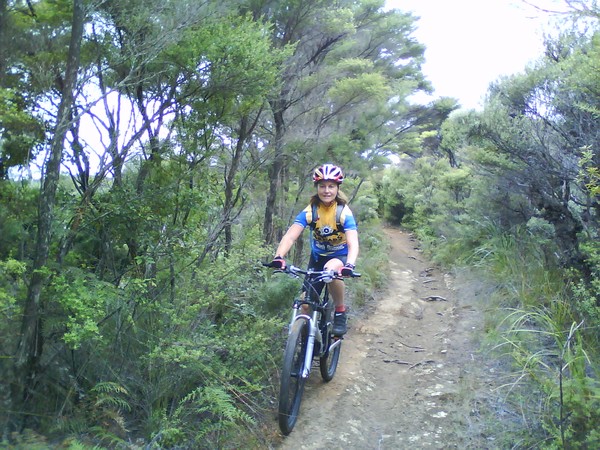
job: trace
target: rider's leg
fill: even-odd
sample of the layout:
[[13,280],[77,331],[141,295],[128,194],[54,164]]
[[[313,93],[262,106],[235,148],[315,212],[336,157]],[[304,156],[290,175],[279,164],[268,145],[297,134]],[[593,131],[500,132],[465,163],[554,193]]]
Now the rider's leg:
[[329,290],[330,294],[333,299],[336,310],[339,311],[345,310],[344,296],[345,290],[344,281],[335,279],[329,285]]
[[[335,335],[341,336],[345,334],[347,330],[347,321],[346,310],[344,300],[344,281],[336,279],[329,284],[329,290],[330,294],[333,299],[335,307],[334,321],[332,330]],[[342,260],[335,258],[325,263],[325,270],[332,270],[338,273],[345,263]]]
[[[344,297],[344,281],[336,279],[332,281],[329,285],[329,292],[333,299],[336,310],[341,311],[345,310]],[[324,266],[324,270],[332,270],[336,273],[339,273],[340,269],[345,265],[341,260],[337,258],[333,258],[327,262]]]

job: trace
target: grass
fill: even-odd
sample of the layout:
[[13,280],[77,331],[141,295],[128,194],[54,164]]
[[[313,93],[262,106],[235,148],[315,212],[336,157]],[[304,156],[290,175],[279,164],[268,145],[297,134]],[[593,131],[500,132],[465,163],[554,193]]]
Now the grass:
[[[465,420],[472,439],[494,448],[565,448],[566,442],[572,448],[585,448],[597,438],[595,428],[598,420],[599,400],[598,374],[600,369],[591,354],[595,353],[594,340],[584,338],[587,331],[570,298],[565,274],[547,254],[548,249],[524,228],[511,234],[496,233],[491,230],[479,246],[470,250],[449,241],[455,260],[464,263],[453,269],[459,304],[472,306],[482,313],[481,325],[475,332],[475,339],[481,348],[483,363],[468,373],[459,394],[473,412]],[[485,436],[494,439],[486,443]]]

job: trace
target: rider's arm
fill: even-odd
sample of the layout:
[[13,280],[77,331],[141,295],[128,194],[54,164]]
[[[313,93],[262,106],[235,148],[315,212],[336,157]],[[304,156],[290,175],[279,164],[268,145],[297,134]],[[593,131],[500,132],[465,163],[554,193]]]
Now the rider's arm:
[[293,223],[290,227],[285,234],[281,240],[279,244],[276,252],[276,256],[285,257],[295,242],[302,233],[305,227],[297,223]]
[[347,262],[349,264],[355,265],[359,252],[359,244],[358,233],[356,229],[350,230],[345,231],[348,249]]

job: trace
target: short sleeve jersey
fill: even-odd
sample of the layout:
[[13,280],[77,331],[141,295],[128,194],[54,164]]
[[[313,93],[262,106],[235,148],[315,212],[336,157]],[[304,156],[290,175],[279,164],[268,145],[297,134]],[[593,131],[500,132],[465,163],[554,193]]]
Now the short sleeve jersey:
[[[348,249],[346,235],[345,231],[357,229],[357,225],[354,217],[349,207],[345,205],[341,212],[340,223],[343,224],[343,230],[338,230],[336,222],[336,216],[337,204],[335,201],[330,207],[320,204],[317,209],[317,215],[314,230],[311,234],[311,249],[313,256],[318,257],[327,256],[332,257],[348,255]],[[306,208],[297,215],[294,223],[298,224],[304,227],[312,223],[312,208],[309,204]]]

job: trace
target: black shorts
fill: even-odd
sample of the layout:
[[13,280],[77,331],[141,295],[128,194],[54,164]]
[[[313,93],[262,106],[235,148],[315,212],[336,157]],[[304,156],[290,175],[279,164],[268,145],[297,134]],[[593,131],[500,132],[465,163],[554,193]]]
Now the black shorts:
[[315,270],[320,270],[319,271],[324,269],[324,265],[329,261],[333,259],[337,259],[341,260],[344,265],[347,261],[347,255],[337,256],[319,256],[315,257],[311,252],[310,260],[309,258],[308,268]]
[[[323,270],[326,263],[333,259],[337,259],[341,260],[344,265],[347,260],[347,255],[337,256],[316,256],[311,253],[308,265],[308,269],[312,269],[318,271]],[[323,281],[314,281],[309,284],[313,287],[310,290],[312,297],[312,301],[317,301],[322,291],[325,284]],[[306,291],[306,287],[303,289]]]

